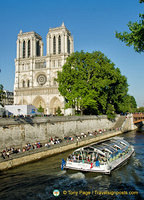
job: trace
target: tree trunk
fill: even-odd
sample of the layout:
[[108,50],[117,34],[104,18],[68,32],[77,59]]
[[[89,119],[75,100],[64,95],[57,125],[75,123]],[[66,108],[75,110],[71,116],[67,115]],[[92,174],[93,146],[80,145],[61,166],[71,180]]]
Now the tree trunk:
[[83,114],[83,109],[81,109],[81,117]]

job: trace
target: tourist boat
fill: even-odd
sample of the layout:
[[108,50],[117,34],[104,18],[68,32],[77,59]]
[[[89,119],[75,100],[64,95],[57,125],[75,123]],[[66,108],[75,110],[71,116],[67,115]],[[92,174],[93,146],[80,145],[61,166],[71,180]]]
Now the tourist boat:
[[114,137],[109,139],[95,143],[91,144],[92,145],[85,146],[76,150],[71,154],[69,155],[66,162],[62,159],[62,169],[70,169],[82,171],[91,172],[98,172],[108,174],[110,174],[112,170],[119,166],[123,163],[128,160],[129,157],[133,154],[134,150],[134,148],[126,141],[121,137]]

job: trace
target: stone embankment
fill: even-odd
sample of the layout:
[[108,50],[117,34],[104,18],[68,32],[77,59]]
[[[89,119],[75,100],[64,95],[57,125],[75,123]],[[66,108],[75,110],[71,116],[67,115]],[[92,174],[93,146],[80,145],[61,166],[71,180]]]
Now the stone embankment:
[[[58,135],[59,137],[59,133],[62,133],[60,137],[64,137],[66,135],[70,135],[75,134],[79,135],[82,132],[87,133],[88,131],[92,132],[96,130],[103,129],[111,129],[111,131],[107,131],[101,134],[96,135],[91,137],[89,136],[78,141],[77,140],[66,142],[66,141],[49,148],[44,147],[40,149],[33,150],[29,152],[20,153],[20,154],[9,158],[1,162],[0,163],[0,170],[4,170],[12,168],[17,166],[20,165],[38,160],[42,158],[50,156],[82,146],[95,142],[106,139],[110,137],[116,136],[122,133],[125,129],[124,124],[128,124],[128,121],[132,121],[130,117],[122,117],[124,118],[118,117],[116,122],[114,123],[108,121],[106,117],[103,116],[98,118],[96,117],[77,118],[70,119],[70,118],[64,120],[64,118],[45,119],[41,119],[40,125],[39,123],[35,121],[39,119],[32,120],[29,125],[28,122],[25,122],[25,119],[21,119],[21,122],[18,121],[14,122],[19,124],[13,124],[11,121],[10,123],[0,122],[0,128],[4,130],[9,130],[7,131],[2,133],[5,134],[10,134],[10,128],[14,135],[14,130],[18,129],[18,127],[24,125],[22,126],[26,125],[25,129],[23,126],[23,133],[25,131],[23,139],[24,140],[22,144],[30,141],[25,140],[26,138],[26,134],[32,134],[32,136],[27,137],[31,139],[33,138],[33,143],[36,138],[37,141],[37,137],[36,133],[34,138],[33,131],[36,130],[35,131],[41,135],[45,134],[50,137],[51,136]],[[34,130],[30,129],[27,130],[27,126],[35,126]],[[52,127],[56,126],[58,128],[54,128],[54,130],[50,129],[50,132],[48,128],[48,127],[52,126]],[[45,132],[42,127],[42,123],[46,129]],[[65,125],[69,129],[65,131]],[[19,131],[20,137],[22,133],[20,129]],[[63,129],[58,129],[63,125]],[[4,126],[7,126],[8,128],[4,128]],[[131,126],[129,130],[133,130],[131,128]],[[12,141],[15,138],[11,138]],[[39,129],[37,131],[36,128],[37,128]],[[50,134],[50,133],[54,133],[55,134]],[[70,126],[72,127],[68,127],[68,125]],[[69,132],[67,132],[71,130],[69,134]],[[5,135],[2,137],[6,137]],[[19,136],[18,139],[20,138]]]
[[16,147],[23,147],[27,143],[39,142],[44,143],[48,141],[50,137],[54,137],[56,136],[60,138],[64,138],[64,136],[78,135],[82,132],[92,132],[96,130],[103,129],[109,129],[113,127],[115,123],[108,120],[106,116],[71,116],[67,117],[43,117],[27,118],[29,117],[24,118],[4,119],[0,119],[0,150],[1,150],[7,147],[7,148],[15,146]]

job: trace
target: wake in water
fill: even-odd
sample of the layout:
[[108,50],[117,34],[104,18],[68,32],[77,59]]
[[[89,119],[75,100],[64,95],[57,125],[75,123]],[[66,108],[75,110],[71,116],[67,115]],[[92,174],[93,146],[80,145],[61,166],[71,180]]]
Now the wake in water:
[[64,171],[61,171],[57,173],[56,172],[57,176],[61,176],[65,174],[66,174],[66,170],[62,170]]
[[37,199],[45,200],[54,199],[53,192],[55,190],[59,190],[60,194],[61,194],[61,198],[63,198],[67,196],[63,195],[63,191],[69,191],[74,189],[72,188],[74,188],[78,190],[82,190],[80,189],[83,188],[87,185],[87,181],[85,180],[85,176],[84,174],[80,172],[72,174],[67,174],[65,170],[64,171],[58,172],[55,178],[56,179],[51,179],[50,183],[48,180],[47,186],[45,188],[45,192],[43,193],[38,193],[35,198]]
[[142,164],[139,159],[134,159],[133,165],[136,167],[138,167],[142,168]]
[[80,179],[78,180],[82,179],[85,179],[85,175],[83,173],[79,172],[74,174],[73,174],[69,176],[71,179]]
[[102,178],[102,176],[96,176],[98,177],[94,177],[93,180],[95,180],[100,181]]

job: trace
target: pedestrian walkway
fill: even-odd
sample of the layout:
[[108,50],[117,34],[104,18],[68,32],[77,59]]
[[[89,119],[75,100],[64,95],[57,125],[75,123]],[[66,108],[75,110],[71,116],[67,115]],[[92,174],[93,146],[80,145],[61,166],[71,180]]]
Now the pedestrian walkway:
[[114,129],[121,128],[126,118],[126,116],[120,116],[118,120],[116,122],[112,129]]
[[[85,134],[86,137],[85,138],[83,134],[78,136],[73,136],[73,140],[67,139],[68,140],[63,139],[61,143],[56,144],[48,146],[44,146],[46,145],[44,143],[41,148],[32,149],[27,151],[23,152],[22,151],[16,154],[14,153],[15,154],[10,154],[9,157],[5,157],[5,159],[2,158],[4,157],[0,157],[0,163],[3,162],[7,162],[5,161],[16,159],[14,158],[19,158],[30,155],[37,153],[38,153],[50,150],[57,148],[58,148],[69,145],[69,144],[80,143],[78,142],[89,140],[98,136],[102,135],[106,135],[112,132],[115,132],[115,130],[114,129],[108,130],[107,130],[99,132],[98,131],[96,135],[95,132],[91,133],[87,132],[89,133]],[[72,137],[67,137],[70,138]]]

